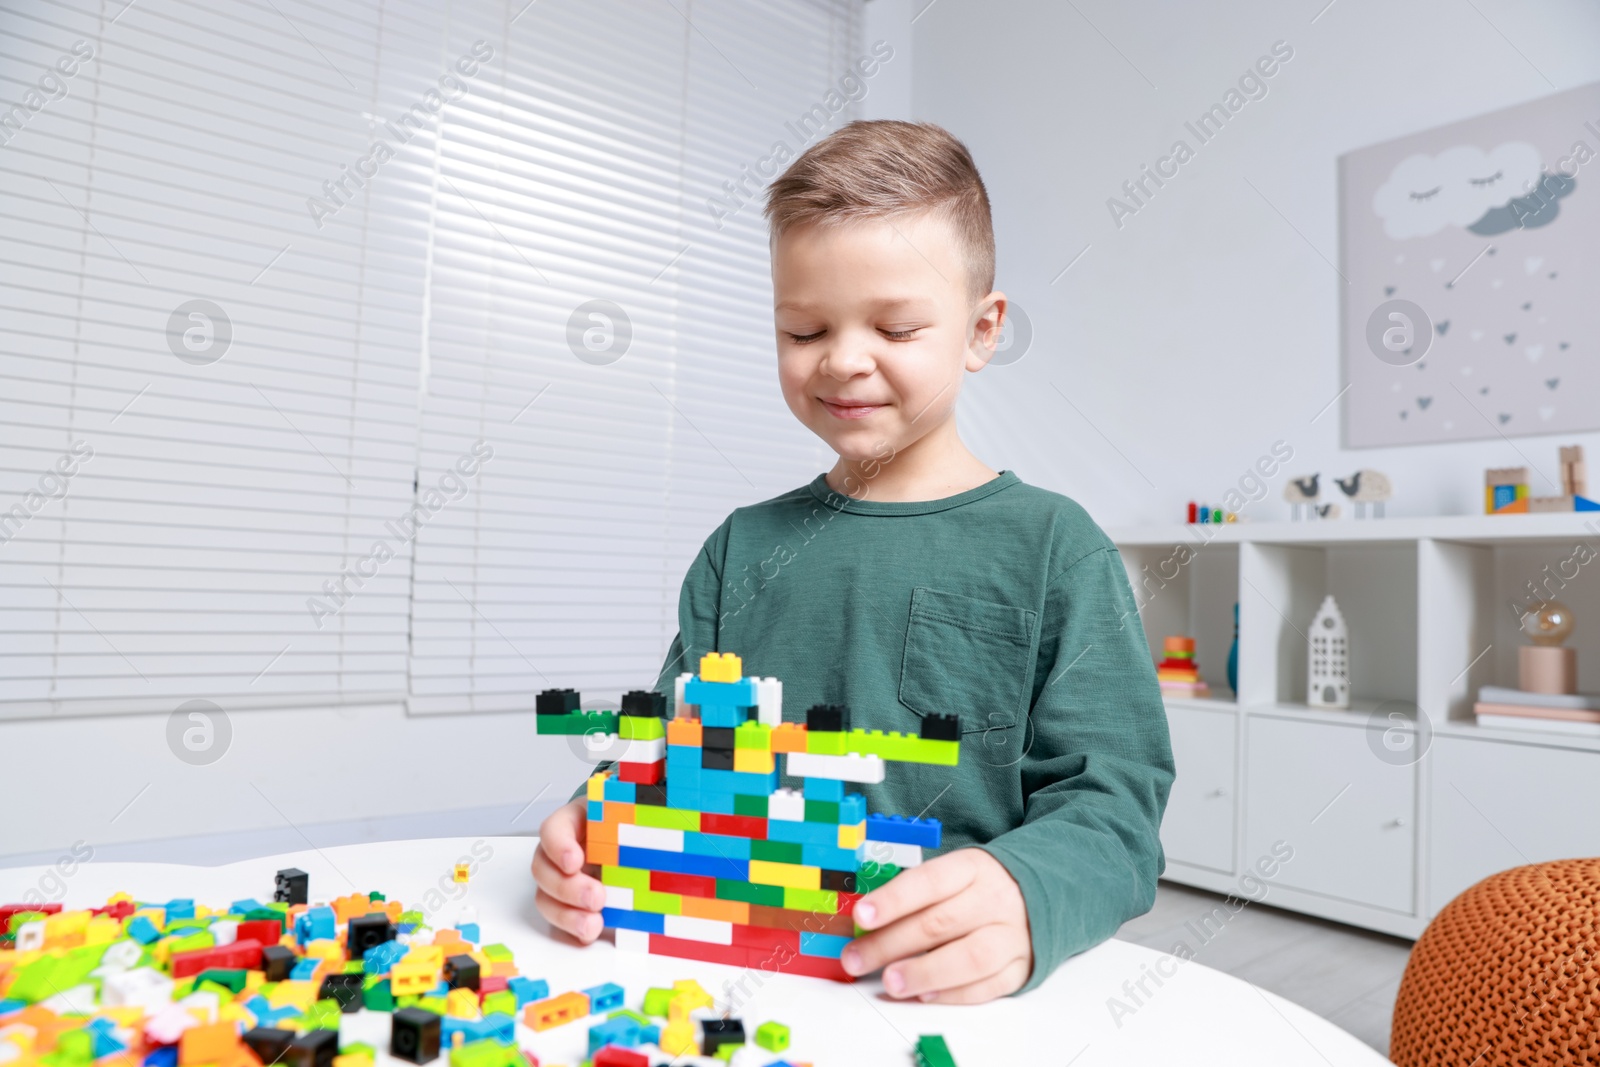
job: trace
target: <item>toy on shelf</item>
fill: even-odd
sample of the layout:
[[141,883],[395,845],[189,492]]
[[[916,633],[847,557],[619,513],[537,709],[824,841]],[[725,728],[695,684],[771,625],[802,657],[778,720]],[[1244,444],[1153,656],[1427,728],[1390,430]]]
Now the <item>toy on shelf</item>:
[[[621,713],[578,711],[578,695],[570,690],[546,691],[537,698],[538,733],[567,734],[599,729],[617,733],[625,746],[613,767],[588,779],[587,859],[597,865],[608,897],[602,915],[619,948],[850,981],[838,959],[855,932],[852,914],[856,899],[922,860],[923,849],[940,847],[939,820],[867,814],[864,796],[845,785],[884,782],[888,762],[957,765],[960,731],[958,716],[931,714],[922,719],[920,736],[853,729],[845,705],[813,705],[804,724],[782,722],[780,681],[742,675],[741,659],[730,653],[708,653],[698,672],[676,678],[675,713],[668,721],[662,694],[634,691],[623,696]],[[804,779],[802,790],[779,789],[778,757],[789,775]]]
[[1234,523],[1239,521],[1239,516],[1233,512],[1226,512],[1219,508],[1212,508],[1208,505],[1198,504],[1191,501],[1187,506],[1187,523],[1210,524]]
[[1286,481],[1283,497],[1291,506],[1291,521],[1337,518],[1340,513],[1338,503],[1320,504],[1320,473],[1315,473],[1307,477],[1293,478]]
[[1210,697],[1210,688],[1201,677],[1195,657],[1195,639],[1185,636],[1166,636],[1163,645],[1164,657],[1157,666],[1158,682],[1164,696],[1185,697]]
[[1528,467],[1492,469],[1485,471],[1485,507],[1488,514],[1558,513],[1600,511],[1600,504],[1587,497],[1586,465],[1582,445],[1560,446],[1561,492],[1558,496],[1531,496]]
[[1307,702],[1310,706],[1345,709],[1350,705],[1349,658],[1348,628],[1333,596],[1326,595],[1312,622],[1309,640],[1308,688]]
[[1340,490],[1353,504],[1353,516],[1358,519],[1366,518],[1369,505],[1375,518],[1383,517],[1385,504],[1392,496],[1392,484],[1386,475],[1374,470],[1362,469],[1357,471],[1347,479],[1333,479]]
[[[390,1013],[388,1055],[421,1066],[446,1056],[450,1067],[539,1067],[528,1036],[571,1023],[587,1023],[586,1058],[595,1067],[645,1067],[667,1056],[697,1055],[729,1057],[746,1046],[745,1023],[716,1013],[712,997],[694,980],[649,990],[639,1011],[625,1007],[625,990],[614,982],[551,996],[548,981],[523,977],[506,945],[479,945],[456,928],[428,926],[426,915],[380,893],[353,893],[328,902],[238,900],[214,910],[187,898],[143,903],[119,892],[98,908],[68,911],[59,903],[0,905],[0,1063],[22,1067],[90,1067],[95,1063],[152,1067],[373,1067],[379,1051],[371,1044],[341,1040],[340,1018],[366,1010]],[[791,1034],[784,1024],[768,1020],[754,1030],[754,1044],[770,1053],[787,1049]],[[280,872],[274,896],[307,895],[308,875],[293,869]]]
[[1227,681],[1230,689],[1237,694],[1238,690],[1239,625],[1239,619],[1240,605],[1236,602],[1233,607],[1233,634],[1227,661],[1226,671]]

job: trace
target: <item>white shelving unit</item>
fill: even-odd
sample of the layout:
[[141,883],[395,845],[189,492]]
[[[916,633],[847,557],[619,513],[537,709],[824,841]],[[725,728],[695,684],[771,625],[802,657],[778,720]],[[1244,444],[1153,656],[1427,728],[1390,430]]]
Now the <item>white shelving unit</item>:
[[[1600,737],[1479,728],[1471,712],[1479,686],[1517,684],[1518,617],[1539,592],[1574,609],[1581,689],[1600,690],[1600,514],[1378,519],[1108,530],[1122,552],[1154,656],[1164,635],[1194,635],[1200,667],[1216,699],[1167,701],[1177,772],[1162,830],[1169,880],[1223,892],[1241,892],[1240,881],[1282,840],[1295,855],[1267,883],[1270,904],[1412,938],[1452,897],[1494,871],[1542,860],[1600,854]],[[1306,706],[1307,627],[1326,593],[1335,596],[1349,625],[1352,708],[1346,712]],[[1235,602],[1240,606],[1239,692],[1228,689],[1225,672]]]

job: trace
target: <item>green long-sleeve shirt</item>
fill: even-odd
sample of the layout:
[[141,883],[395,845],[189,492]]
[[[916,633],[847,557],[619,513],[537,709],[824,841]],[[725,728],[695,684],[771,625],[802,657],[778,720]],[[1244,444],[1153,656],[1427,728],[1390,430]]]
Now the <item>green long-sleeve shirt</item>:
[[737,509],[709,537],[684,578],[678,610],[680,628],[655,686],[671,699],[674,679],[711,650],[740,654],[745,673],[781,679],[785,720],[800,721],[815,703],[847,703],[855,727],[916,733],[924,713],[958,713],[963,727],[958,767],[890,763],[885,783],[861,787],[871,812],[932,816],[943,822],[943,850],[978,845],[999,860],[1021,887],[1035,951],[1031,989],[1064,959],[1111,936],[1122,922],[1149,909],[1164,861],[1157,833],[1174,773],[1165,715],[1147,644],[1120,557],[1108,538],[1076,503],[1004,472],[986,484],[948,498],[921,502],[860,501],[832,491],[823,478],[763,503]]

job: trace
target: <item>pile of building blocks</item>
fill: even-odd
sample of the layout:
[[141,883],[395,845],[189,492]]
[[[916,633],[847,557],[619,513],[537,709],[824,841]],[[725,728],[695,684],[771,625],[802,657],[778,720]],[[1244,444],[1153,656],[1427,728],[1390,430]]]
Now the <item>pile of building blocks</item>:
[[1201,677],[1195,655],[1196,642],[1191,636],[1166,636],[1163,645],[1163,658],[1157,665],[1158,682],[1163,693],[1170,696],[1205,697],[1210,695],[1209,685]]
[[1552,496],[1531,496],[1529,467],[1489,469],[1485,473],[1485,512],[1491,515],[1600,511],[1600,503],[1587,497],[1586,463],[1582,445],[1560,446],[1558,453],[1560,469],[1560,493]]
[[[622,748],[613,768],[591,775],[587,791],[587,859],[598,866],[607,897],[602,919],[622,949],[850,981],[838,959],[856,930],[852,917],[854,902],[940,846],[939,820],[868,814],[863,796],[845,786],[884,782],[888,762],[957,765],[960,725],[957,715],[925,715],[919,736],[852,729],[847,706],[813,705],[803,724],[782,721],[782,684],[774,678],[743,677],[740,657],[727,652],[703,656],[698,674],[682,674],[675,682],[675,714],[668,720],[664,694],[638,691],[625,694],[618,712],[580,710],[580,695],[571,689],[545,691],[536,698],[538,732],[545,734],[615,733]],[[803,780],[801,789],[779,788],[779,756],[787,774]]]
[[525,1035],[579,1022],[588,1024],[586,1061],[592,1067],[643,1067],[684,1056],[712,1056],[735,1063],[793,1067],[768,1055],[788,1049],[789,1027],[768,1020],[755,1029],[749,1045],[742,1021],[718,1014],[711,996],[692,979],[648,991],[640,1011],[626,1008],[623,987],[612,983],[551,996],[547,981],[522,976],[505,945],[480,945],[476,922],[430,928],[421,911],[409,911],[380,893],[352,894],[324,903],[309,903],[307,874],[293,869],[279,871],[271,902],[243,899],[213,910],[188,899],[141,903],[120,892],[98,908],[67,911],[59,903],[0,905],[0,1064],[16,1067],[375,1067],[381,1051],[370,1044],[340,1041],[340,1018],[367,1010],[392,1013],[387,1056],[420,1066],[448,1056],[449,1067],[542,1067],[538,1056],[525,1049]]

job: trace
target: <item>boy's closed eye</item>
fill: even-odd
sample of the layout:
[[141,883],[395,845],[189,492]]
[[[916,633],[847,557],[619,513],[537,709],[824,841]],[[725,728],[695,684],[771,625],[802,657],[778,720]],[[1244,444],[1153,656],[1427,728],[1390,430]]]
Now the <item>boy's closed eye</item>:
[[[913,326],[900,329],[892,329],[885,327],[878,327],[880,334],[892,340],[904,341],[913,339],[924,327],[920,326]],[[806,344],[821,338],[826,332],[821,330],[802,335],[786,332],[787,336],[791,343],[798,344]]]

